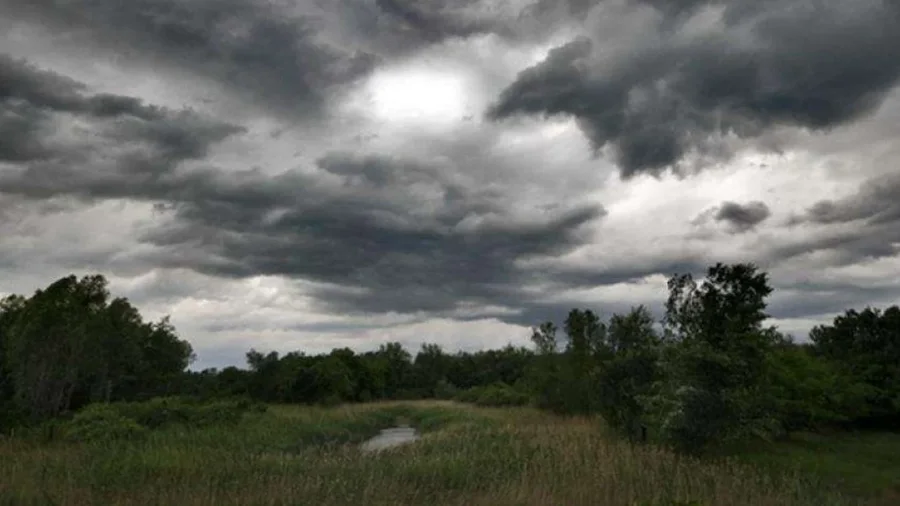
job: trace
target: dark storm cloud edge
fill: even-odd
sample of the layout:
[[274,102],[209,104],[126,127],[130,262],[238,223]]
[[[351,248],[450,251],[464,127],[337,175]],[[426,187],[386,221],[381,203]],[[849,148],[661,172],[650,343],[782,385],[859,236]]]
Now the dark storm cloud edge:
[[742,203],[727,201],[723,201],[720,205],[707,209],[695,218],[692,223],[696,226],[704,224],[712,220],[719,223],[723,223],[727,225],[731,233],[744,233],[752,230],[770,217],[771,212],[767,204],[761,201],[753,201]]
[[92,38],[106,50],[133,53],[210,78],[218,85],[229,86],[249,101],[260,103],[274,112],[313,116],[321,115],[330,95],[369,73],[377,62],[376,56],[360,51],[344,52],[319,42],[316,38],[315,18],[294,16],[272,3],[249,0],[197,0],[186,2],[175,0],[75,0],[64,2],[49,0],[7,0],[4,6],[18,16],[51,24],[55,30]]
[[[597,47],[589,33],[551,51],[545,61],[521,72],[487,112],[488,119],[501,120],[518,115],[565,115],[575,117],[596,150],[611,149],[625,178],[640,173],[657,173],[676,166],[691,154],[709,152],[715,140],[729,135],[749,140],[781,125],[822,131],[854,122],[874,112],[900,79],[900,4],[877,0],[862,0],[854,3],[793,1],[783,2],[745,2],[736,0],[725,4],[721,30],[700,36],[687,37],[672,16],[688,16],[683,9],[660,18],[668,26],[659,32],[663,43],[636,51],[632,48]],[[693,10],[704,2],[690,2]]]
[[[900,174],[892,173],[871,179],[862,185],[857,192],[845,198],[837,200],[821,200],[803,213],[790,219],[789,225],[796,226],[800,225],[825,227],[839,225],[835,232],[824,235],[809,246],[812,250],[829,250],[839,253],[841,263],[847,264],[866,259],[877,259],[894,256],[900,253],[900,183]],[[785,255],[803,254],[795,247],[782,249],[778,254]]]
[[[35,67],[24,60],[0,54],[0,135],[0,161],[20,165],[20,171],[5,171],[0,174],[0,190],[36,197],[43,197],[55,187],[64,192],[68,181],[54,176],[72,171],[71,164],[86,164],[106,157],[97,149],[115,145],[123,161],[129,165],[124,171],[133,176],[147,175],[160,170],[158,165],[172,171],[181,161],[206,157],[209,146],[243,130],[242,127],[208,119],[187,110],[176,111],[144,104],[140,99],[120,95],[87,93],[85,85],[62,75]],[[83,142],[73,144],[69,139],[59,140],[54,139],[60,123],[65,123],[74,134],[82,133]],[[72,118],[78,118],[88,125],[75,128],[71,123]],[[94,174],[100,184],[105,174]],[[98,141],[91,138],[95,134],[107,142]]]

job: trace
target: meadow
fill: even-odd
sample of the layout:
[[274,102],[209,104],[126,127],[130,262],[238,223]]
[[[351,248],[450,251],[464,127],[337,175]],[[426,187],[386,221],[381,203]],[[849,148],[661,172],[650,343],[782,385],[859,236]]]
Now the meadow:
[[[0,505],[312,505],[572,505],[672,506],[676,505],[767,506],[896,505],[900,473],[900,435],[842,435],[827,441],[810,436],[768,448],[756,447],[737,456],[697,460],[648,445],[632,445],[612,435],[596,417],[560,417],[530,408],[485,408],[438,400],[345,405],[332,408],[276,405],[242,414],[238,422],[197,425],[173,424],[140,433],[140,437],[101,437],[79,442],[43,431],[23,431],[0,441]],[[372,455],[359,451],[360,442],[397,423],[408,423],[422,432],[421,441]]]

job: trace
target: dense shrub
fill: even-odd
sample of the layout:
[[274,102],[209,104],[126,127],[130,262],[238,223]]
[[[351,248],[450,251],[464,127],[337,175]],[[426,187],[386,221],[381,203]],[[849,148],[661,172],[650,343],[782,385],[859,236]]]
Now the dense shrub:
[[459,394],[459,389],[455,385],[444,379],[438,381],[434,390],[434,394],[435,398],[440,399],[448,400],[453,399]]
[[481,406],[521,406],[529,403],[530,397],[525,393],[519,391],[510,386],[503,383],[499,383],[480,387],[474,387],[457,394],[456,400]]
[[94,441],[103,440],[138,439],[146,435],[147,429],[132,419],[122,415],[116,408],[108,404],[93,404],[80,411],[69,421],[64,424],[62,428],[64,439],[72,441]]
[[116,423],[128,420],[128,427],[132,425],[146,429],[155,429],[177,424],[192,427],[202,427],[219,424],[232,424],[238,422],[246,412],[263,412],[268,408],[263,404],[255,403],[245,399],[235,400],[223,400],[205,403],[178,397],[162,397],[143,402],[100,404],[90,405],[78,413],[72,421],[77,425],[87,420],[97,420],[90,423]]

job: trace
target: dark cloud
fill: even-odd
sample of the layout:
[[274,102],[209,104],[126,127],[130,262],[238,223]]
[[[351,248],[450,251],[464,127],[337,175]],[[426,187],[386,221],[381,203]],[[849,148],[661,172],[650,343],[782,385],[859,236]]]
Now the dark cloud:
[[709,5],[728,3],[727,0],[633,0],[638,4],[650,6],[661,12],[668,17],[678,17],[690,14],[702,7]]
[[493,32],[499,27],[491,23],[482,21],[472,16],[466,16],[461,10],[476,4],[478,0],[460,0],[448,2],[443,0],[375,0],[375,5],[381,12],[398,21],[403,30],[411,31],[419,38],[425,41],[433,43],[456,37],[463,38],[474,35]]
[[61,154],[49,144],[48,138],[53,136],[57,114],[64,113],[96,119],[104,119],[128,116],[147,121],[156,121],[164,119],[160,109],[143,105],[139,99],[111,94],[85,95],[85,85],[69,78],[47,70],[40,69],[21,59],[17,59],[5,54],[0,54],[0,161],[19,162],[49,159]]
[[[147,236],[145,240],[170,251],[164,262],[213,274],[239,277],[259,274],[286,275],[330,284],[334,287],[318,289],[317,294],[330,310],[374,312],[385,311],[446,311],[466,302],[500,300],[519,290],[524,275],[515,262],[534,256],[559,254],[580,244],[579,227],[603,215],[596,207],[577,207],[541,220],[518,221],[495,205],[492,194],[461,186],[445,178],[440,171],[421,163],[388,158],[335,154],[322,158],[318,164],[327,177],[317,179],[299,172],[287,172],[273,178],[248,173],[241,177],[218,176],[192,180],[175,208],[172,224]],[[339,183],[323,183],[334,175]]]
[[845,285],[831,289],[818,289],[806,286],[802,291],[798,291],[796,286],[777,286],[777,279],[773,279],[776,289],[770,298],[768,312],[771,317],[782,319],[805,317],[816,317],[822,315],[834,316],[850,308],[860,309],[877,301],[893,300],[896,296],[896,289],[892,287],[872,287],[860,285]]
[[892,173],[866,181],[853,195],[840,199],[819,201],[801,214],[790,219],[789,226],[818,225],[825,229],[812,240],[778,249],[776,255],[783,258],[801,255],[816,251],[832,251],[839,264],[848,264],[866,260],[896,256],[900,251],[897,246],[900,241],[900,174]]
[[138,0],[123,2],[116,0],[76,0],[64,2],[49,0],[7,0],[8,7],[24,18],[37,19],[50,24],[54,29],[91,37],[106,50],[117,52],[129,58],[136,55],[152,58],[158,62],[203,75],[242,94],[244,98],[270,107],[272,111],[310,116],[320,114],[331,94],[370,72],[376,62],[373,56],[360,52],[348,53],[326,45],[317,39],[315,18],[289,15],[288,11],[269,2],[250,0]]
[[698,224],[710,220],[726,224],[732,233],[742,233],[750,231],[770,217],[771,212],[768,206],[762,201],[753,201],[744,203],[740,203],[729,201],[724,201],[719,205],[711,208],[700,214],[694,222]]
[[548,18],[563,16],[573,19],[583,19],[590,11],[595,6],[603,2],[603,0],[538,0],[523,9],[523,14],[533,18],[546,20]]
[[900,9],[897,4],[878,0],[863,0],[852,4],[796,0],[789,2],[729,2],[720,30],[699,35],[686,32],[684,23],[659,34],[660,43],[637,48],[598,47],[582,37],[551,52],[543,62],[520,73],[486,113],[489,118],[498,120],[521,114],[566,115],[576,117],[595,149],[611,148],[625,178],[639,172],[658,172],[677,165],[688,153],[708,151],[711,140],[730,134],[750,140],[779,125],[820,131],[848,124],[875,111],[900,78]]
[[[593,8],[605,3],[610,3],[610,0],[537,0],[524,10],[530,15],[540,17],[556,12],[566,15],[574,19],[583,20]],[[635,4],[649,6],[663,13],[668,17],[677,17],[689,14],[701,7],[707,5],[724,3],[724,0],[631,0]]]
[[[23,60],[0,55],[0,132],[10,135],[0,137],[0,160],[11,165],[0,174],[0,193],[44,199],[62,195],[89,198],[112,198],[130,195],[119,184],[147,185],[177,168],[182,161],[200,159],[206,156],[211,145],[244,130],[237,126],[208,119],[189,110],[175,111],[147,105],[135,98],[109,94],[89,94],[83,84],[51,71],[40,69]],[[69,130],[71,138],[58,140],[54,137],[60,129]],[[80,126],[76,127],[73,118],[78,118]]]
[[327,36],[338,45],[358,48],[376,54],[385,59],[402,58],[427,48],[449,42],[490,34],[511,38],[516,32],[518,9],[511,5],[493,0],[344,0],[340,2],[322,1],[310,2],[308,6],[300,6],[320,21]]
[[495,189],[473,187],[458,180],[459,169],[405,158],[334,153],[318,160],[315,172],[296,170],[270,176],[259,170],[227,172],[209,168],[179,168],[178,161],[202,157],[209,144],[232,131],[225,127],[212,128],[195,116],[166,113],[159,122],[133,121],[117,124],[115,132],[125,142],[138,138],[152,147],[145,155],[127,152],[108,165],[36,163],[2,174],[1,191],[39,200],[67,194],[85,199],[119,198],[157,202],[168,223],[147,233],[142,240],[155,246],[159,255],[147,260],[158,266],[186,268],[216,276],[239,277],[262,275],[281,275],[325,283],[335,288],[320,288],[316,293],[324,305],[335,311],[448,311],[465,303],[504,300],[519,292],[525,274],[516,264],[523,259],[566,252],[582,243],[581,226],[605,214],[596,206],[561,206],[561,210],[525,219],[507,211]]

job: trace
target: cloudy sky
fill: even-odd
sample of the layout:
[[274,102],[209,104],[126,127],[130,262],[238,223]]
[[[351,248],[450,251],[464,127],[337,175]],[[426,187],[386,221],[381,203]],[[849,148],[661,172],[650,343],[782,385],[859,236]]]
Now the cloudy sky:
[[713,262],[753,261],[769,271],[776,289],[769,308],[775,324],[799,337],[846,308],[900,303],[900,4],[894,0],[332,0],[0,0],[0,293],[29,293],[66,274],[105,273],[115,295],[127,296],[151,319],[167,314],[199,354],[198,368],[242,363],[246,349],[321,352],[341,345],[365,351],[393,339],[415,348],[425,340],[456,350],[527,343],[528,326],[550,318],[558,321],[575,305],[607,314],[641,304],[661,308],[669,274],[700,271]]

